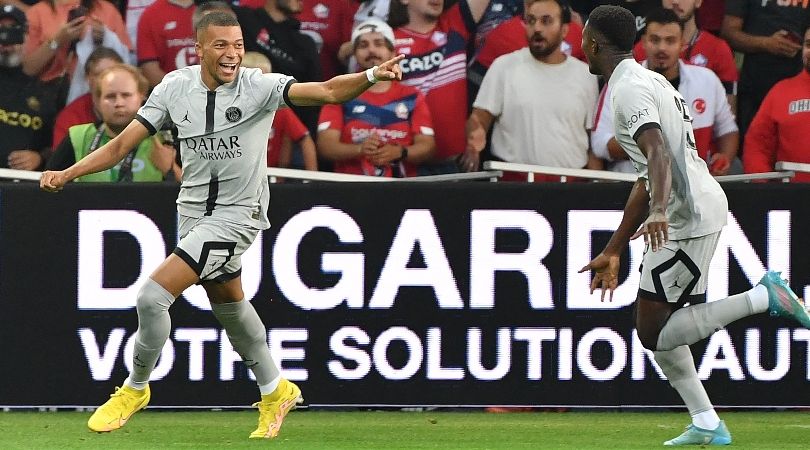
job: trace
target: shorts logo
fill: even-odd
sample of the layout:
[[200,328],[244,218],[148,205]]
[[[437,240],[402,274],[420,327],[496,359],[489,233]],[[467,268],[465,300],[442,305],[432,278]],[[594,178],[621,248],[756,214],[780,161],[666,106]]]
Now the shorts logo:
[[230,107],[226,109],[225,114],[226,119],[230,122],[237,122],[241,119],[242,115],[242,113],[240,109],[236,107]]

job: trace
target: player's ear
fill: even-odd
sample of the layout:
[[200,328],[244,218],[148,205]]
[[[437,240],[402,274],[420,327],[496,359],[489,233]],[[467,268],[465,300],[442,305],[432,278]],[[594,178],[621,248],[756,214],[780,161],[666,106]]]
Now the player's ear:
[[199,42],[195,42],[195,52],[197,56],[199,61],[202,61],[202,48],[200,43]]

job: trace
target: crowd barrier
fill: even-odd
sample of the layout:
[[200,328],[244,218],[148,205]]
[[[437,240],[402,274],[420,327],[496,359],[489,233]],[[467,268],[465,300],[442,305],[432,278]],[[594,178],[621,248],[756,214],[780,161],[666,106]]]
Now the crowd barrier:
[[[285,183],[272,186],[271,224],[243,258],[245,292],[267,324],[269,343],[286,376],[300,384],[308,403],[317,406],[452,406],[519,405],[582,407],[656,407],[682,404],[634,334],[631,315],[644,243],[634,240],[626,253],[614,302],[608,303],[589,293],[589,275],[576,273],[604,245],[620,218],[630,183],[529,184],[460,182],[456,183]],[[58,195],[40,192],[33,183],[0,184],[0,370],[0,407],[97,407],[127,375],[137,323],[133,302],[139,285],[177,242],[176,186],[159,183],[119,185],[71,185]],[[802,230],[810,222],[809,185],[733,183],[724,185],[732,210],[710,270],[710,300],[751,288],[767,267],[783,270],[800,296],[810,294],[810,263]],[[810,375],[810,331],[762,314],[733,324],[693,348],[699,373],[717,405],[732,407],[810,407],[805,391]],[[256,386],[211,313],[201,287],[193,287],[172,306],[173,331],[153,375],[151,407],[244,407],[256,400]]]

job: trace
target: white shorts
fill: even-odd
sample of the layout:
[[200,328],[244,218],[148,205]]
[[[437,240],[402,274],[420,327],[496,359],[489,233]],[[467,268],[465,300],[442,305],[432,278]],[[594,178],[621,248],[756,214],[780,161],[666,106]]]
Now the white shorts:
[[718,242],[720,231],[712,234],[696,238],[680,240],[671,240],[656,252],[652,252],[648,247],[645,251],[642,262],[639,292],[639,297],[675,304],[680,307],[687,303],[693,304],[706,302],[707,276],[710,263]]
[[250,246],[255,239],[259,230],[251,227],[211,217],[194,218],[180,215],[179,222],[180,240],[173,253],[185,261],[197,274],[202,282],[209,281],[226,282],[239,276],[241,272],[241,256]]

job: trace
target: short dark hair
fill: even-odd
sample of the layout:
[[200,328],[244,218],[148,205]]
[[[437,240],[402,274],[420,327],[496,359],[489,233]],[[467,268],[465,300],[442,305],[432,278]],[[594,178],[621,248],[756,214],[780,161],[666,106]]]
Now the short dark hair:
[[199,34],[201,31],[206,29],[210,26],[234,26],[239,27],[240,25],[238,21],[234,15],[220,10],[215,10],[203,16],[200,20],[195,30],[195,34],[199,39]]
[[119,64],[124,62],[121,56],[114,50],[108,47],[100,46],[93,50],[88,57],[85,63],[85,75],[89,75],[93,67],[101,61],[107,59],[112,60]]
[[681,30],[684,31],[685,25],[675,13],[673,10],[664,8],[656,8],[650,11],[646,17],[646,24],[655,23],[662,25],[667,25],[673,23],[678,24]]
[[635,16],[628,10],[622,7],[613,5],[602,5],[595,8],[589,16],[587,24],[600,35],[606,39],[608,44],[623,52],[631,52],[635,41],[637,29]]

